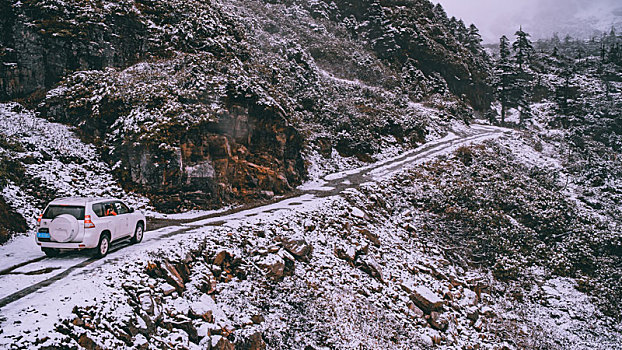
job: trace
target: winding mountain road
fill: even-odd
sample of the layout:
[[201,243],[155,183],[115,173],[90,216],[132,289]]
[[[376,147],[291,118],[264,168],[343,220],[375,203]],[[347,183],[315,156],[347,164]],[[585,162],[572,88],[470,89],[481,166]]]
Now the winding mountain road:
[[3,314],[13,308],[22,309],[28,307],[30,298],[51,288],[55,288],[56,295],[61,295],[63,290],[63,280],[78,273],[87,279],[94,268],[103,266],[125,256],[156,248],[159,241],[186,233],[199,227],[220,225],[226,222],[284,209],[294,209],[298,206],[318,198],[338,195],[346,189],[355,188],[364,182],[377,181],[390,177],[395,173],[440,155],[448,153],[463,145],[480,142],[512,132],[510,129],[474,124],[469,131],[462,131],[460,135],[452,133],[442,139],[428,143],[395,157],[363,167],[329,175],[318,181],[301,186],[288,196],[279,198],[267,203],[262,203],[192,219],[180,220],[158,221],[158,229],[146,232],[143,242],[137,245],[122,243],[115,245],[107,257],[103,259],[95,259],[82,252],[63,253],[60,257],[48,258],[41,256],[33,259],[21,261],[0,271],[0,325],[3,320]]

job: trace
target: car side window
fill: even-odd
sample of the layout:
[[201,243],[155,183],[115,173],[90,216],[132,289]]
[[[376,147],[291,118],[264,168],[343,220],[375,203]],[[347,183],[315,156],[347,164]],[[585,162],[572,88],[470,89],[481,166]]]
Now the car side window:
[[104,216],[115,216],[118,214],[117,209],[114,202],[108,202],[103,204],[104,208]]
[[99,217],[104,217],[105,215],[104,208],[104,204],[102,203],[97,203],[92,205],[92,209],[95,214]]
[[120,202],[116,202],[114,203],[117,209],[117,213],[120,214],[125,214],[129,213],[129,208],[124,204]]

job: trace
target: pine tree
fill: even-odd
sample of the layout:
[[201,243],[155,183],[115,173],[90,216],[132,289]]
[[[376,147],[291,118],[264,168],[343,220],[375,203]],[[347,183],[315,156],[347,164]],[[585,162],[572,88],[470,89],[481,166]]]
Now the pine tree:
[[449,20],[449,28],[451,31],[451,33],[455,36],[457,32],[457,26],[458,28],[457,22],[457,18],[456,20],[455,16],[452,16]]
[[516,37],[516,41],[513,43],[513,48],[515,52],[516,61],[522,71],[523,64],[530,62],[531,56],[534,51],[533,45],[529,39],[530,34],[527,33],[522,30],[521,26],[519,30],[515,33]]
[[497,96],[501,105],[501,121],[504,125],[507,110],[514,105],[512,98],[515,94],[513,91],[515,88],[515,78],[516,72],[511,61],[510,43],[507,37],[505,35],[500,38],[500,58],[497,63],[496,68],[496,84]]
[[571,60],[567,60],[564,63],[564,67],[560,75],[564,80],[563,84],[557,87],[556,92],[557,102],[561,109],[562,113],[568,114],[569,110],[569,103],[568,103],[572,93],[571,80],[574,74],[574,67]]
[[504,35],[500,38],[500,58],[502,59],[509,60],[509,59],[511,55],[510,46],[510,42],[508,38]]
[[456,30],[455,34],[460,42],[465,43],[468,37],[468,31],[462,19],[458,19],[456,23]]
[[433,11],[434,13],[440,21],[442,23],[447,26],[449,26],[450,22],[446,12],[440,3],[439,3],[434,6]]
[[558,46],[561,42],[561,41],[557,32],[553,33],[553,36],[551,40],[553,44],[553,45]]
[[469,50],[473,53],[476,54],[480,52],[481,50],[481,45],[482,41],[483,41],[479,32],[479,29],[473,24],[472,23],[469,27],[467,37],[467,41],[466,45]]
[[514,101],[519,112],[519,124],[524,125],[525,120],[531,117],[531,112],[530,103],[532,98],[531,94],[531,90],[532,76],[527,72],[519,69],[515,77],[514,83],[515,89],[511,90],[513,94],[510,100]]

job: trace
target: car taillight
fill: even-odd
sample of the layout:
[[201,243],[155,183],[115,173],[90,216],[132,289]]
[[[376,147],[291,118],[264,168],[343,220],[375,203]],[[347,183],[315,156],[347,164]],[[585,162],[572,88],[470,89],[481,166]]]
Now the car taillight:
[[42,219],[43,214],[40,214],[37,219],[37,222],[40,223]]
[[95,226],[93,222],[91,220],[91,216],[89,215],[85,215],[84,224],[84,228],[94,228]]

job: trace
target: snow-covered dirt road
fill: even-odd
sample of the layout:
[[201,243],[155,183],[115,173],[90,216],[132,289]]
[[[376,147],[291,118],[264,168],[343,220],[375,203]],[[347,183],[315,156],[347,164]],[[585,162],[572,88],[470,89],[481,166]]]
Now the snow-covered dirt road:
[[[143,254],[158,247],[165,241],[174,240],[176,236],[192,232],[203,226],[220,225],[280,210],[294,210],[319,198],[338,195],[346,189],[355,188],[361,184],[390,177],[394,173],[435,157],[449,153],[463,145],[480,142],[511,132],[512,130],[481,125],[474,125],[467,131],[461,131],[459,135],[452,133],[441,139],[431,142],[398,156],[360,168],[329,175],[320,180],[300,186],[297,192],[285,198],[279,198],[268,204],[249,208],[241,208],[190,219],[171,221],[170,225],[146,233],[143,242],[137,245],[119,243],[105,259],[94,259],[83,252],[67,253],[55,258],[44,258],[32,238],[17,240],[0,248],[0,324],[15,317],[20,311],[35,308],[48,310],[46,318],[57,320],[50,312],[54,312],[54,307],[48,307],[62,301],[64,305],[91,296],[97,291],[77,291],[75,285],[96,278],[93,274],[100,268],[107,265],[112,265],[123,257]],[[8,331],[0,335],[0,345],[7,342]]]

